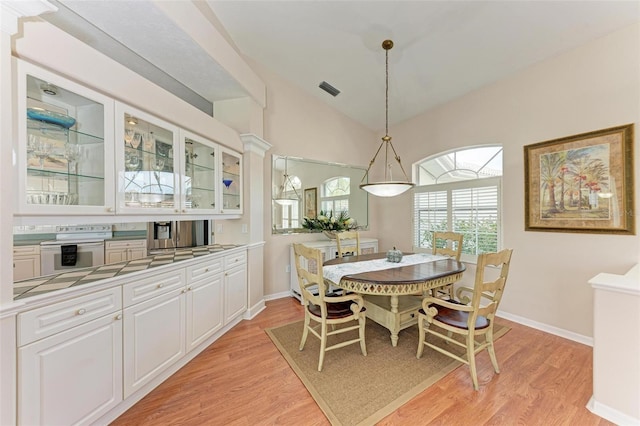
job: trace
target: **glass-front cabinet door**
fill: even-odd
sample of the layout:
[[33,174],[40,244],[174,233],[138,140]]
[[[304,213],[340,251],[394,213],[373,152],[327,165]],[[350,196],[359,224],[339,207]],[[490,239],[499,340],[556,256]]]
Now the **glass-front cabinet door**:
[[184,212],[195,214],[207,213],[212,214],[219,213],[218,193],[217,189],[221,185],[216,185],[219,179],[218,155],[218,145],[210,141],[185,130],[180,130],[180,140],[184,149],[184,169],[184,173],[182,187]]
[[113,166],[113,100],[76,83],[22,60],[16,60],[18,108],[18,137],[15,145],[16,163],[18,180],[17,201],[17,214],[39,215],[110,214],[114,212],[115,182]]
[[242,157],[236,152],[221,148],[220,151],[222,179],[222,205],[220,208],[220,213],[225,214],[238,214],[242,213]]
[[130,106],[116,102],[116,150],[116,166],[118,174],[117,209],[119,213],[136,214],[145,214],[160,213],[165,214],[180,213],[180,192],[179,179],[180,173],[179,162],[180,152],[178,148],[179,140],[178,127]]

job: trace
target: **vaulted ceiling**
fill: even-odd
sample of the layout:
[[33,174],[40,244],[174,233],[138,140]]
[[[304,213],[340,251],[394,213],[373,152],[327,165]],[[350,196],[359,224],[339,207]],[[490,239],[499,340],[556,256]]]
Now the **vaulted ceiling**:
[[[382,40],[390,38],[396,45],[389,53],[389,120],[396,123],[508,76],[534,64],[634,23],[640,21],[640,3],[635,1],[228,1],[208,0],[198,6],[210,7],[241,54],[257,61],[319,99],[373,130],[384,128],[385,66]],[[60,9],[44,18],[210,113],[213,101],[245,96],[242,88],[151,0],[105,1],[51,0]],[[324,80],[341,91],[336,98],[317,87]]]

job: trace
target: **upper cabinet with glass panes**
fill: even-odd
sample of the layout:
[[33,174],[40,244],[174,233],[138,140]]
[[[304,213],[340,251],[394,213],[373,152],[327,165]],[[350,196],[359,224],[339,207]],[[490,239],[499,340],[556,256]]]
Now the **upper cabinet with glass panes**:
[[113,137],[113,100],[103,95],[32,64],[15,59],[18,73],[18,134],[15,147],[18,182],[16,215],[27,215],[113,214],[115,206],[114,202]]
[[179,128],[131,106],[116,102],[116,167],[118,171],[117,210],[120,213],[136,214],[163,213],[181,213],[180,173]]
[[214,214],[220,211],[219,197],[221,184],[218,184],[219,179],[219,147],[215,143],[185,130],[180,130],[180,139],[184,155],[183,159],[184,169],[182,185],[183,191],[183,210],[188,213],[193,213],[197,214],[206,213]]

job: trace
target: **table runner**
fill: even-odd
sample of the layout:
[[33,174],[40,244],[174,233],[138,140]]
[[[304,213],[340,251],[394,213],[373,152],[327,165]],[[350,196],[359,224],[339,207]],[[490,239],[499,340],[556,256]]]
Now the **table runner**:
[[387,261],[386,258],[355,262],[324,266],[323,273],[324,278],[338,285],[342,277],[346,275],[351,275],[365,272],[369,272],[401,267],[416,264],[425,263],[447,258],[446,256],[423,253],[419,253],[404,256],[400,262],[396,263]]

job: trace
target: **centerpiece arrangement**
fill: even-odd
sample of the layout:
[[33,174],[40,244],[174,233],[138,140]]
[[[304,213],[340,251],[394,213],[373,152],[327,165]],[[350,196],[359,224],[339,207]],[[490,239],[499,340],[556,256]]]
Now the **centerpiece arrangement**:
[[323,211],[321,210],[316,218],[312,218],[304,217],[302,225],[303,228],[311,230],[321,230],[328,237],[335,240],[335,233],[358,228],[356,221],[350,217],[346,211],[341,211],[335,216],[333,211]]

